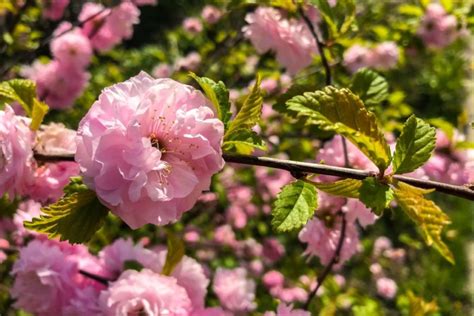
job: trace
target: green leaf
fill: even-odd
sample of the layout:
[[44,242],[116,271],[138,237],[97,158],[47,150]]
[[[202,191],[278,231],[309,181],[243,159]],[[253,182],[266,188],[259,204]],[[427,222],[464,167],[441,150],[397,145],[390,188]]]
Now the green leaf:
[[295,83],[284,93],[279,95],[276,100],[275,104],[273,105],[273,109],[283,114],[287,114],[292,117],[295,113],[288,110],[286,104],[287,101],[295,96],[300,95],[306,92],[316,91],[320,85],[316,83]]
[[407,173],[413,171],[424,164],[430,157],[435,147],[436,139],[436,132],[434,128],[422,120],[411,115],[405,123],[401,134],[397,141],[396,148],[394,155],[393,164],[394,174],[400,174]]
[[230,107],[229,97],[229,93],[225,85],[222,81],[216,82],[209,78],[205,77],[200,77],[195,74],[191,72],[190,75],[201,87],[215,108],[218,114],[218,118],[227,126],[227,124],[231,116]]
[[409,316],[423,316],[438,312],[439,309],[437,304],[435,300],[431,301],[432,302],[427,302],[421,297],[415,296],[412,291],[408,291],[407,295],[409,302]]
[[28,116],[32,118],[30,126],[31,130],[37,130],[41,124],[41,123],[49,108],[46,104],[40,101],[36,97],[36,86],[34,82],[30,80],[20,79],[14,79],[0,83],[0,105],[3,105],[8,102],[13,102],[15,101],[19,103],[25,111]]
[[354,179],[347,178],[347,179],[340,180],[333,182],[329,183],[313,182],[314,186],[318,189],[332,195],[340,196],[350,198],[359,198],[359,189],[362,185],[362,181]]
[[361,100],[348,89],[338,89],[329,85],[322,90],[314,92],[307,92],[302,95],[294,97],[286,102],[289,111],[293,111],[299,117],[306,119],[306,124],[311,124],[318,125],[322,130],[333,131],[345,137],[355,145],[371,160],[375,163],[382,173],[389,166],[391,159],[391,153],[388,145],[373,113],[367,110]]
[[43,214],[38,218],[34,218],[29,222],[25,222],[24,226],[29,229],[42,233],[46,233],[51,238],[59,236],[61,240],[67,240],[72,243],[80,243],[87,242],[101,226],[103,221],[107,215],[108,211],[106,207],[99,202],[95,192],[83,187],[79,187],[79,189],[73,190],[70,188],[65,189],[66,194],[55,203],[47,206],[41,209]]
[[425,199],[424,195],[434,191],[421,189],[399,181],[394,189],[395,197],[400,207],[420,229],[427,245],[433,245],[442,256],[451,263],[454,264],[454,258],[450,250],[442,240],[441,235],[443,228],[447,225],[451,223],[448,216],[431,200]]
[[384,77],[373,71],[369,69],[364,68],[355,73],[352,79],[351,87],[350,88],[354,93],[358,95],[367,107],[375,106],[386,100],[389,94],[388,91],[388,84]]
[[382,211],[389,206],[389,203],[394,199],[393,190],[386,184],[380,183],[373,177],[368,177],[362,181],[362,184],[359,190],[359,197],[360,201],[364,203],[367,207],[372,209],[375,214],[380,215],[384,212]]
[[333,7],[330,6],[327,0],[312,0],[311,2],[317,6],[319,10],[327,24],[332,38],[334,39],[346,33],[349,29],[355,20],[355,4],[354,0],[338,0],[335,6]]
[[173,271],[175,267],[179,264],[185,253],[185,249],[183,240],[174,234],[169,232],[167,235],[167,246],[168,248],[165,263],[163,267],[162,274],[169,276]]
[[227,153],[236,153],[240,154],[247,155],[252,153],[254,149],[266,150],[267,148],[265,143],[258,134],[251,130],[245,129],[238,129],[231,134],[224,142],[222,146],[223,151]]
[[271,223],[274,229],[279,232],[291,231],[301,228],[312,217],[317,207],[317,193],[315,187],[311,184],[298,179],[297,181],[286,185],[278,195],[273,207],[272,214],[273,218]]
[[227,131],[224,137],[224,141],[228,140],[235,131],[239,129],[250,129],[258,123],[260,119],[263,102],[263,93],[260,87],[261,77],[257,74],[256,82],[243,104],[239,111],[233,120],[229,122],[229,126]]

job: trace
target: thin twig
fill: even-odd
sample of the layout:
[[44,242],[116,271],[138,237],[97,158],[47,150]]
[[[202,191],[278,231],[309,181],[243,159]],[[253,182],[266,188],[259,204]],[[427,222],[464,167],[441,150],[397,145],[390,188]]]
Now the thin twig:
[[[285,160],[267,157],[259,157],[248,155],[238,155],[224,154],[223,157],[226,162],[257,166],[262,166],[277,169],[286,170],[293,173],[303,173],[318,174],[362,180],[369,177],[374,177],[378,176],[376,172],[314,163]],[[392,178],[412,185],[416,187],[427,189],[435,189],[436,191],[464,198],[470,200],[474,200],[474,191],[466,186],[461,186],[427,180],[418,179],[400,175],[393,175]],[[35,154],[35,159],[39,161],[46,162],[74,161],[74,155],[45,155]]]
[[319,289],[322,285],[327,277],[333,269],[334,265],[338,263],[340,259],[340,255],[343,247],[346,231],[347,222],[344,213],[341,213],[341,229],[339,238],[338,243],[333,256],[331,260],[320,275],[319,275],[317,279],[317,283],[315,288],[309,295],[304,307],[305,310],[308,310],[311,301],[316,295]]
[[113,281],[111,280],[101,276],[99,276],[83,270],[79,270],[79,273],[85,276],[102,284],[107,286],[110,281]]

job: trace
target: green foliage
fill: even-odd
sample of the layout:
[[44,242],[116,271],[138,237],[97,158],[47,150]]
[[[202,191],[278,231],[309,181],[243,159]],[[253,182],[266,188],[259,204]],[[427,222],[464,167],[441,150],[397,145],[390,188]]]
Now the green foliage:
[[49,108],[46,104],[37,99],[36,94],[36,85],[32,80],[16,79],[5,81],[0,83],[0,106],[4,106],[5,103],[10,102],[18,102],[22,107],[26,113],[32,119],[29,127],[33,130],[37,130],[41,123]]
[[320,190],[333,195],[345,197],[350,198],[359,198],[359,190],[362,185],[362,181],[348,178],[328,183],[312,182],[315,187]]
[[289,111],[294,112],[299,117],[305,118],[307,124],[311,124],[318,125],[321,129],[335,132],[345,137],[360,149],[367,157],[373,161],[382,172],[389,166],[391,159],[390,149],[378,124],[375,115],[366,109],[360,98],[355,95],[348,89],[339,89],[329,86],[321,90],[314,92],[307,92],[302,95],[294,97],[286,102]]
[[182,239],[176,235],[172,233],[167,233],[167,252],[166,259],[165,263],[163,267],[162,274],[169,276],[173,271],[175,267],[179,264],[185,253],[184,243]]
[[56,202],[41,209],[43,214],[38,218],[34,218],[29,222],[25,222],[24,226],[29,229],[46,234],[51,238],[59,236],[61,240],[66,240],[72,243],[80,243],[87,242],[101,226],[103,221],[109,212],[106,207],[100,203],[94,191],[89,190],[83,185],[78,182],[78,179],[73,179],[71,185],[65,188],[65,195]]
[[364,203],[367,207],[372,209],[375,214],[380,215],[382,214],[384,209],[388,207],[390,202],[394,199],[393,190],[387,184],[381,183],[373,177],[368,177],[362,181],[362,185],[359,189],[359,197],[360,201]]
[[383,77],[374,71],[364,68],[354,74],[350,88],[356,95],[358,95],[367,107],[372,107],[378,105],[387,99],[389,94],[388,91],[388,84],[384,77]]
[[272,227],[279,232],[291,231],[301,228],[312,217],[317,207],[317,193],[315,188],[313,185],[302,180],[298,180],[287,185],[286,185],[278,195],[272,211]]
[[256,148],[264,150],[266,147],[264,142],[260,137],[260,136],[251,130],[260,120],[263,102],[263,92],[260,87],[261,81],[261,77],[257,74],[256,82],[233,120],[229,122],[227,131],[224,136],[223,147],[224,151],[242,154],[249,154]]
[[409,302],[409,315],[412,316],[423,316],[432,314],[438,311],[438,307],[436,301],[433,301],[427,302],[421,297],[414,295],[410,290],[407,294],[407,295]]
[[218,117],[224,124],[226,126],[231,116],[230,107],[229,97],[229,93],[225,85],[222,81],[216,82],[211,79],[204,77],[200,77],[195,74],[191,72],[190,75],[201,87],[214,106],[218,114]]
[[330,6],[327,0],[311,0],[311,2],[317,6],[328,26],[330,32],[331,38],[337,38],[345,34],[355,22],[355,4],[354,0],[343,0],[337,1],[336,5],[333,7]]
[[454,258],[450,250],[442,240],[441,235],[443,228],[447,225],[451,223],[449,217],[432,201],[425,198],[424,196],[434,190],[426,190],[415,187],[399,181],[394,189],[395,197],[399,205],[415,224],[419,227],[426,242],[429,246],[433,245],[443,257],[451,263],[454,264]]
[[142,264],[139,262],[135,260],[126,260],[123,264],[123,270],[133,270],[140,271],[144,268]]
[[393,162],[394,173],[398,174],[407,173],[413,171],[424,164],[430,157],[435,147],[436,139],[436,132],[434,128],[422,120],[412,115],[405,123],[401,134],[397,142]]

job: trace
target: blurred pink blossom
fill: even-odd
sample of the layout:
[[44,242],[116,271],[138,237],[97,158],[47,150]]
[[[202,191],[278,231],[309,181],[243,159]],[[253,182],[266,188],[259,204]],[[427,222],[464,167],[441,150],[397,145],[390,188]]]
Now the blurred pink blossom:
[[214,6],[210,5],[206,5],[203,9],[201,13],[201,16],[205,22],[206,21],[209,24],[214,24],[218,22],[222,16],[222,11],[218,8]]
[[183,25],[184,30],[192,34],[195,34],[200,33],[203,29],[203,27],[201,21],[197,18],[193,17],[189,17],[185,19],[184,18]]
[[220,301],[223,307],[233,312],[250,311],[254,310],[256,308],[255,297],[256,283],[252,280],[247,278],[247,271],[243,268],[228,269],[218,268],[214,277],[213,285],[213,289]]
[[44,17],[51,20],[56,21],[62,18],[64,13],[65,8],[69,5],[70,0],[41,0],[43,7],[43,13],[42,11],[43,17]]
[[180,70],[185,70],[196,71],[199,66],[201,62],[201,57],[198,52],[190,52],[189,54],[184,57],[177,59],[175,63],[175,69]]
[[376,284],[377,289],[377,293],[384,298],[389,299],[393,299],[395,296],[397,292],[397,285],[394,280],[384,277],[377,279]]
[[82,34],[81,30],[77,27],[73,28],[72,24],[68,22],[62,22],[58,27],[53,34],[56,36],[51,42],[50,46],[52,55],[58,61],[71,68],[73,67],[84,68],[88,66],[91,60],[93,52],[91,44],[88,38]]
[[446,14],[447,13],[441,5],[437,3],[430,3],[428,6],[419,26],[417,33],[423,41],[428,47],[440,49],[449,45],[459,37],[459,33],[457,29],[457,21],[455,16]]
[[171,66],[167,64],[161,63],[154,67],[152,71],[152,75],[156,78],[169,78],[172,74],[173,70]]
[[39,153],[45,155],[55,155],[74,154],[76,151],[76,145],[75,141],[76,135],[76,131],[71,129],[66,128],[62,123],[50,123],[47,125],[41,125],[39,130],[36,133],[35,143],[34,146],[34,150]]

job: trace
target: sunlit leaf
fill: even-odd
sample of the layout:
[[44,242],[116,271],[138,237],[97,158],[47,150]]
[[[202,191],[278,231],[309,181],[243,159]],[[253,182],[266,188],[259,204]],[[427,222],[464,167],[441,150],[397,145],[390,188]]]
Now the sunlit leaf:
[[252,153],[254,149],[266,150],[266,145],[264,141],[260,137],[258,134],[251,130],[245,129],[238,129],[231,135],[225,140],[222,146],[224,152],[229,153],[235,153],[247,155]]
[[382,214],[384,209],[388,207],[390,202],[393,200],[393,190],[386,184],[378,182],[374,177],[368,177],[362,181],[362,184],[359,190],[359,197],[360,201],[364,203],[367,207],[372,209],[375,214],[380,215]]
[[340,196],[350,198],[359,198],[359,189],[362,185],[362,181],[354,179],[347,178],[347,179],[340,180],[333,182],[324,183],[320,182],[313,182],[313,185],[318,189],[332,195]]
[[174,269],[179,263],[183,257],[185,253],[185,249],[183,240],[176,235],[172,233],[167,233],[167,252],[166,259],[165,263],[163,267],[162,274],[170,276]]
[[402,182],[398,182],[394,189],[395,198],[402,209],[415,223],[420,229],[426,242],[430,247],[432,244],[445,259],[454,264],[454,258],[450,250],[442,240],[441,235],[443,228],[450,223],[449,217],[432,201],[425,198],[424,196],[434,190],[426,190],[418,188]]
[[366,106],[369,107],[378,105],[385,100],[386,100],[389,94],[388,91],[388,84],[386,80],[382,76],[375,72],[369,69],[364,68],[356,72],[352,78],[351,91],[359,96]]

